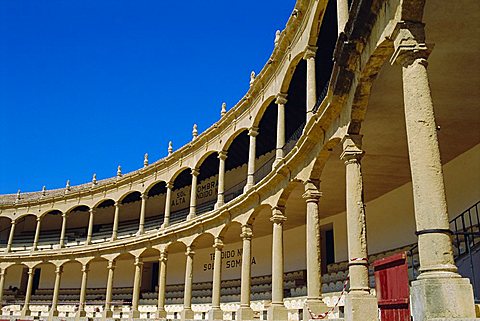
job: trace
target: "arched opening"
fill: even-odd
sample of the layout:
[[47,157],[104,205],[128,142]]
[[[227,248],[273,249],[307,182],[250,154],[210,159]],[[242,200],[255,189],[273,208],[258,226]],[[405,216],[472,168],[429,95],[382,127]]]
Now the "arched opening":
[[222,231],[221,236],[223,240],[224,246],[222,253],[222,271],[221,294],[221,303],[238,302],[240,301],[241,286],[241,277],[242,255],[243,251],[242,240],[240,236],[242,231],[240,222],[230,222]]
[[46,249],[53,249],[53,247],[59,244],[62,224],[63,219],[62,216],[62,212],[58,210],[51,210],[43,215],[41,218],[41,222],[38,247],[39,250]]
[[121,206],[118,224],[118,233],[117,231],[118,238],[133,236],[138,232],[139,228],[139,219],[141,207],[141,193],[137,191],[134,191],[129,193],[122,198],[120,202]]
[[148,189],[147,193],[148,199],[146,206],[145,223],[144,227],[146,231],[150,230],[154,230],[160,228],[164,221],[165,205],[167,188],[165,182],[161,181],[156,183]]
[[115,209],[115,202],[111,199],[107,199],[100,202],[94,209],[95,210],[94,217],[92,235],[92,243],[96,243],[109,240],[112,235],[113,224]]
[[218,178],[219,164],[218,153],[212,153],[206,157],[199,167],[199,171],[196,196],[197,198],[196,214],[198,215],[209,211],[214,209],[214,205],[217,199],[218,185]]
[[190,198],[192,178],[191,169],[187,168],[181,171],[175,178],[173,182],[173,188],[171,196],[171,204],[170,224],[181,222],[185,220],[189,212]]
[[9,235],[11,227],[11,219],[6,217],[0,217],[0,245],[2,248],[6,248],[7,246]]
[[135,258],[132,254],[128,253],[123,253],[115,259],[115,266],[113,282],[112,291],[112,303],[111,305],[115,311],[115,309],[124,305],[123,301],[124,302],[132,302],[133,287],[134,283],[135,267]]
[[213,269],[211,270],[205,268],[205,264],[213,252],[212,247],[214,243],[214,238],[212,234],[204,233],[197,237],[192,244],[195,254],[193,262],[192,287],[192,303],[212,303],[212,281]]
[[273,100],[268,106],[262,116],[258,126],[258,134],[256,138],[255,168],[255,182],[259,181],[268,174],[271,170],[272,165],[275,159],[276,141],[277,134],[278,108],[276,103]]
[[227,158],[225,162],[225,190],[224,194],[225,202],[227,202],[242,194],[244,186],[246,185],[247,169],[248,158],[249,142],[248,130],[246,129],[237,134],[227,149]]
[[37,222],[37,216],[32,214],[28,214],[16,220],[13,240],[12,247],[11,251],[17,251],[26,250],[32,248],[33,243],[34,239]]
[[90,213],[90,208],[84,205],[80,205],[70,210],[67,214],[66,227],[65,242],[65,246],[72,246],[77,245],[84,244],[87,237],[87,233],[89,221]]
[[185,251],[186,253],[186,244],[179,242],[174,242],[168,246],[167,276],[166,287],[166,304],[182,304],[184,297],[185,271],[186,259]]
[[2,305],[4,306],[17,304],[19,300],[24,300],[28,276],[28,267],[23,264],[15,264],[8,267],[5,271],[5,279],[3,289],[3,300]]

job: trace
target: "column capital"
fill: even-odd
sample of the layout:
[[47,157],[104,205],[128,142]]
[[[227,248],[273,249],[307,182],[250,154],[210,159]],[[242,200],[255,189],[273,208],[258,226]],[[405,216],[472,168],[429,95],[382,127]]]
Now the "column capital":
[[343,151],[340,156],[340,159],[344,160],[345,163],[356,162],[360,161],[364,155],[364,151],[361,149],[362,145],[362,141],[363,135],[346,135],[342,140],[343,147]]
[[169,189],[173,189],[174,185],[173,186],[173,182],[166,182],[166,188]]
[[159,260],[161,262],[167,262],[168,258],[168,253],[165,249],[164,251],[160,251],[160,255]]
[[16,220],[14,219],[11,220],[11,225],[16,225]]
[[143,264],[143,259],[139,257],[135,257],[134,262],[134,266],[142,266]]
[[120,208],[123,204],[121,202],[117,201],[115,201],[114,205],[116,208]]
[[107,265],[107,269],[112,270],[114,270],[116,268],[116,264],[115,261],[108,261]]
[[63,272],[63,266],[57,266],[55,269],[55,273],[58,274],[62,274]]
[[241,238],[244,239],[251,240],[253,236],[252,226],[249,224],[247,224],[242,226],[242,231],[240,235]]
[[270,221],[274,223],[275,224],[283,224],[287,219],[285,215],[284,216],[285,208],[283,207],[277,206],[272,209],[272,215],[270,219]]
[[302,196],[306,201],[307,202],[318,202],[318,200],[322,197],[322,193],[317,187],[315,183],[311,181],[307,181],[304,183],[305,187],[305,191],[302,195]]
[[0,277],[2,277],[6,275],[6,269],[4,268],[0,268]]
[[39,222],[41,221],[42,217],[43,216],[38,216],[37,218],[36,216],[36,221]]
[[146,201],[148,197],[148,193],[147,192],[143,192],[142,194],[141,192],[141,197],[142,201]]
[[304,54],[303,59],[307,60],[308,59],[315,58],[317,49],[317,47],[313,46],[307,46],[304,52]]
[[194,246],[188,246],[186,250],[185,255],[193,258],[193,257],[195,254],[194,250]]
[[227,154],[227,151],[222,151],[224,150],[218,152],[218,159],[222,160],[226,160],[228,152]]
[[89,211],[89,213],[93,215],[94,213],[95,215],[96,209],[94,208],[90,208]]
[[89,263],[82,265],[81,272],[84,273],[88,273],[89,271]]
[[426,64],[426,60],[430,54],[433,48],[433,44],[427,44],[425,41],[425,24],[418,22],[408,22],[404,21],[397,24],[393,32],[391,37],[394,41],[394,52],[390,60],[391,64],[397,63],[403,66],[411,65],[415,60],[420,59]]
[[287,94],[285,93],[280,93],[276,95],[276,98],[275,103],[278,105],[285,105],[287,102]]
[[28,272],[26,272],[30,275],[32,275],[34,273],[35,267],[29,267]]
[[224,238],[218,237],[214,240],[213,248],[220,250],[222,250],[224,246],[223,239]]
[[259,131],[259,128],[257,127],[251,127],[250,129],[249,127],[248,134],[248,135],[252,137],[256,137],[259,133],[258,129]]
[[191,172],[192,176],[198,176],[200,174],[199,169],[195,168],[191,169]]

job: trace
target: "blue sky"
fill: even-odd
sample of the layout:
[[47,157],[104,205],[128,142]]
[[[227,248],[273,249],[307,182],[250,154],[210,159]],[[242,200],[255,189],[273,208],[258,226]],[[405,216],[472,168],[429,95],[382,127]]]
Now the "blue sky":
[[193,1],[117,0],[47,1],[5,0],[0,2],[0,193],[16,193],[17,189],[31,191],[64,187],[67,179],[74,185],[90,181],[93,173],[100,179],[115,175],[117,165],[121,165],[124,173],[142,167],[144,153],[148,151],[151,163],[166,155],[169,139],[177,149],[190,140],[192,125],[197,122],[200,133],[218,120],[222,101],[230,108],[247,92],[251,70],[259,72],[272,52],[275,30],[283,29],[295,4],[294,0]]

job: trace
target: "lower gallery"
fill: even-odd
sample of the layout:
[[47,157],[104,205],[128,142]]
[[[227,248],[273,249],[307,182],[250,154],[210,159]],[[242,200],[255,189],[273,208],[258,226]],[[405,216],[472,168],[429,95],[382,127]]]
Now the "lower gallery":
[[449,1],[379,0],[298,0],[284,29],[276,33],[272,57],[258,75],[252,74],[247,94],[227,112],[223,105],[220,119],[203,133],[192,132],[192,142],[174,151],[170,144],[167,157],[150,163],[147,155],[137,171],[123,174],[119,168],[115,177],[60,189],[0,196],[0,320],[305,320],[328,319],[352,321],[398,320],[431,321],[479,320],[480,278],[480,137],[478,39],[480,8],[475,0],[453,3]]

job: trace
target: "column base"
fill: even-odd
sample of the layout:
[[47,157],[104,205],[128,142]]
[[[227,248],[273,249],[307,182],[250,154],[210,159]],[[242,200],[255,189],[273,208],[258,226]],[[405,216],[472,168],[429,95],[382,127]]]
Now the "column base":
[[465,320],[471,318],[475,318],[475,307],[473,295],[473,289],[468,278],[426,278],[413,281],[411,286],[412,312],[415,321],[446,320]]
[[168,227],[169,225],[169,223],[164,223],[159,227],[162,229],[164,229]]
[[181,321],[190,321],[194,319],[194,312],[190,309],[183,309],[181,312]]
[[312,300],[307,299],[304,306],[303,311],[304,309],[304,315],[310,316],[309,315],[311,314],[307,311],[310,310],[313,314],[318,315],[328,312],[329,311],[329,307],[320,299],[316,299]]
[[136,318],[140,318],[140,311],[136,310],[131,310],[129,313],[129,317],[132,319]]
[[86,311],[82,310],[79,310],[75,315],[75,320],[80,320],[80,318],[82,318],[86,317]]
[[345,298],[345,307],[344,311],[345,317],[345,321],[378,321],[378,305],[377,298],[371,294],[365,293],[348,293]]
[[187,215],[186,219],[187,221],[191,220],[196,217],[196,214],[191,214],[191,213]]
[[224,202],[218,203],[220,202],[216,202],[214,206],[214,210],[216,210],[223,206],[225,204]]
[[102,319],[111,318],[113,317],[113,311],[109,310],[105,310],[103,313]]
[[239,321],[250,321],[254,319],[254,314],[252,309],[248,306],[249,307],[240,307],[237,311],[236,316],[236,320]]
[[156,317],[159,319],[166,319],[167,315],[167,312],[163,309],[158,309],[156,313]]
[[223,315],[223,311],[219,308],[212,308],[208,313],[208,320],[211,321],[222,321],[224,320]]
[[32,315],[31,314],[31,310],[28,308],[25,309],[25,308],[21,310],[21,316],[23,317]]
[[284,305],[283,304],[279,304],[277,305],[271,305],[267,310],[267,320],[270,321],[288,321],[288,312]]

